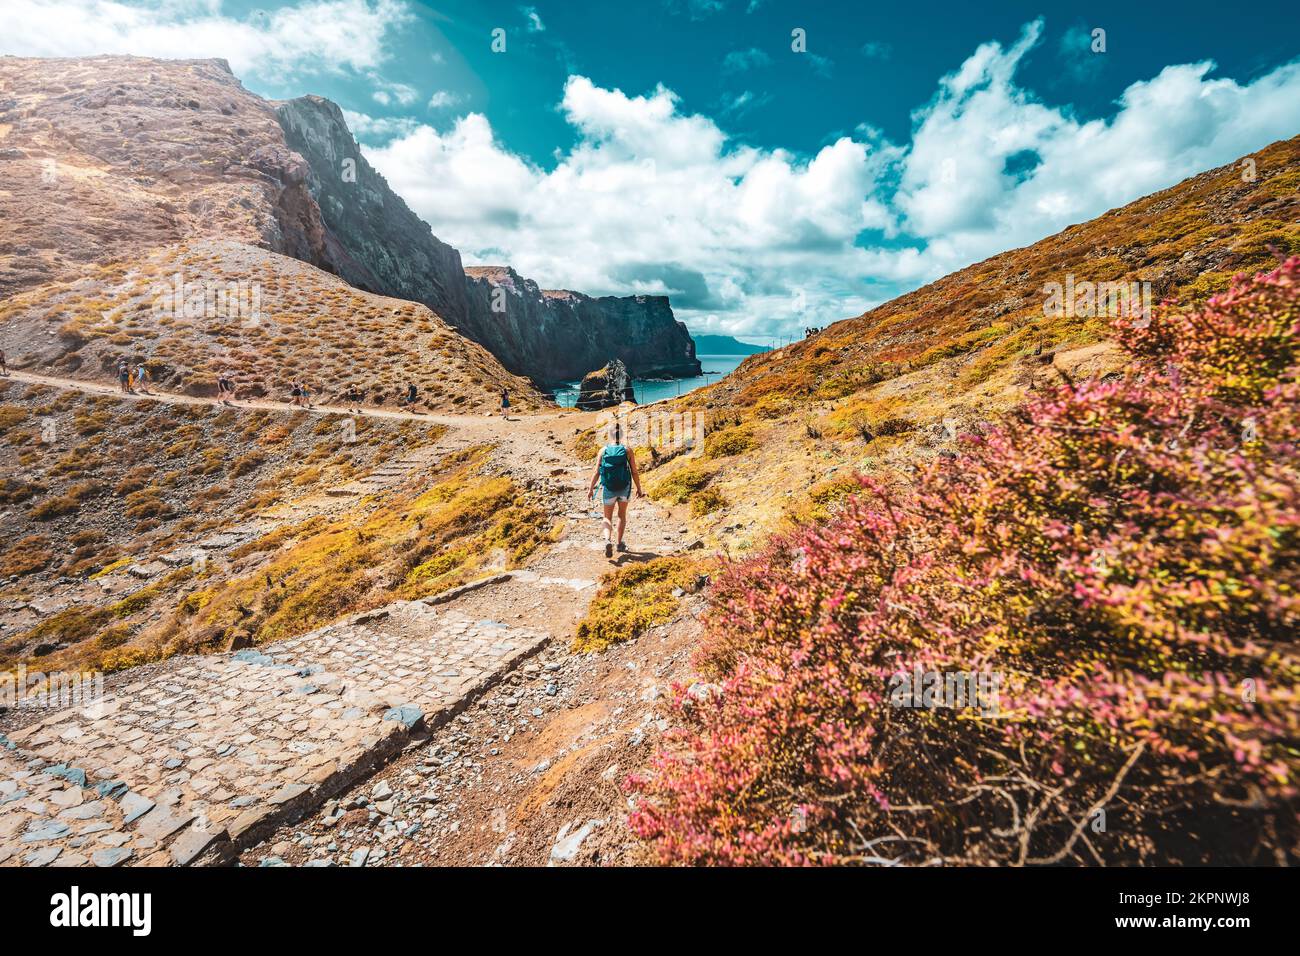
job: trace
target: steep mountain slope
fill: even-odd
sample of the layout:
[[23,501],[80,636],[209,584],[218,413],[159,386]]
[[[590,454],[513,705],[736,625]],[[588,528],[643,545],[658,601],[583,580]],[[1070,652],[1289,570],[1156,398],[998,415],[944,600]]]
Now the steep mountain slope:
[[706,413],[712,434],[702,456],[680,456],[650,473],[651,494],[693,502],[699,527],[743,549],[782,516],[822,512],[852,486],[846,477],[850,468],[905,477],[914,461],[951,451],[959,434],[1022,400],[1032,388],[1109,372],[1122,360],[1109,338],[1115,317],[1081,299],[1077,309],[1047,316],[1050,285],[1150,282],[1151,298],[1195,302],[1226,288],[1232,274],[1269,267],[1281,255],[1300,253],[1300,137],[1274,144],[1253,154],[1255,179],[1244,176],[1240,161],[1202,174],[1029,246],[992,257],[786,348],[749,358],[729,377],[676,402],[676,407]]
[[458,325],[468,310],[459,252],[433,235],[431,227],[416,215],[364,158],[337,105],[318,96],[305,96],[275,105],[275,114],[289,146],[308,160],[307,184],[337,242],[351,253],[341,273],[352,285],[425,303],[447,321]]
[[487,408],[505,387],[523,409],[544,401],[526,380],[510,374],[482,347],[465,340],[422,304],[395,301],[350,288],[331,272],[365,285],[369,277],[328,230],[307,184],[311,170],[302,156],[289,149],[272,107],[243,88],[223,61],[160,61],[129,57],[97,57],[85,60],[1,59],[0,146],[7,187],[0,198],[0,288],[9,298],[0,309],[0,343],[11,365],[45,367],[88,377],[109,376],[119,361],[145,364],[154,383],[194,395],[213,394],[218,376],[230,377],[244,395],[284,394],[299,380],[319,394],[360,404],[394,402],[413,384],[428,407]]
[[437,238],[364,158],[337,104],[312,95],[277,104],[276,111],[290,147],[306,157],[311,168],[307,182],[333,238],[341,245],[342,274],[357,286],[425,303],[459,331],[488,348],[511,371],[548,384],[576,378],[616,357],[622,359],[634,375],[694,375],[700,371],[688,331],[674,318],[666,296],[590,297],[574,292],[544,292],[506,266],[463,270],[459,252]]
[[0,163],[5,187],[0,192],[0,293],[7,295],[46,282],[83,274],[88,264],[128,260],[156,247],[189,238],[215,237],[249,243],[338,272],[338,264],[327,247],[318,209],[306,188],[307,165],[286,148],[274,113],[264,101],[245,90],[223,60],[159,60],[110,56],[81,59],[28,59],[0,56]]

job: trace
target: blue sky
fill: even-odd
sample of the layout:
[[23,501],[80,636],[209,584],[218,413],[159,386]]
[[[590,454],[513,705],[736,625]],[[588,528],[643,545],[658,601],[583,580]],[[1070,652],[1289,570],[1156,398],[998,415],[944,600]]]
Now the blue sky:
[[[341,103],[370,159],[441,237],[460,248],[468,263],[507,262],[545,285],[599,293],[666,292],[692,328],[762,340],[846,317],[975,260],[1026,243],[1300,131],[1300,18],[1293,4],[1262,2],[1237,10],[1207,3],[916,4],[790,3],[773,0],[648,0],[640,3],[363,0],[7,0],[0,16],[0,52],[47,56],[115,52],[173,56],[225,56],[250,89],[274,98],[317,92]],[[1104,30],[1105,51],[1093,51],[1095,29]],[[494,30],[504,31],[504,52],[493,51]]]

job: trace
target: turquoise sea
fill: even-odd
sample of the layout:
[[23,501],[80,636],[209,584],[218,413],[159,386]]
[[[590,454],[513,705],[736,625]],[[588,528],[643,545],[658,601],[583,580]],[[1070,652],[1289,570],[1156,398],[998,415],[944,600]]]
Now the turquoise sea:
[[[748,356],[738,355],[699,355],[703,375],[664,381],[635,379],[633,387],[637,403],[643,405],[685,394],[697,388],[714,383],[735,369]],[[572,407],[577,401],[579,382],[566,383],[567,387],[556,391],[556,400],[561,406]]]

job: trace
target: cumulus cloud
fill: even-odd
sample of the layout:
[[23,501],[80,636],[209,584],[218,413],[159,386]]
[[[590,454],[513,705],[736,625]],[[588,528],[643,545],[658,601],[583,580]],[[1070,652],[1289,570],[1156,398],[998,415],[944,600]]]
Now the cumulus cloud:
[[371,77],[378,87],[373,91],[372,96],[375,101],[386,106],[393,105],[408,106],[415,102],[420,96],[419,91],[410,85],[394,82],[387,82],[378,77]]
[[100,54],[123,54],[175,58],[226,58],[237,75],[275,79],[309,73],[373,70],[386,60],[385,39],[389,31],[413,17],[403,0],[306,0],[268,12],[259,9],[241,16],[224,12],[222,0],[136,0],[132,4],[107,0],[5,0],[0,6],[0,31],[6,53],[31,56],[80,56]]
[[893,203],[903,215],[905,232],[925,241],[925,255],[937,275],[1005,249],[1028,243],[1297,132],[1300,127],[1300,62],[1288,63],[1245,85],[1228,78],[1211,78],[1213,62],[1167,66],[1151,79],[1132,83],[1120,97],[1113,115],[1081,123],[1070,110],[1046,105],[1015,83],[1015,69],[1042,35],[1042,21],[1034,21],[1008,49],[997,43],[984,43],[956,71],[944,77],[933,100],[914,115],[914,132]]
[[600,293],[672,294],[676,310],[696,326],[761,333],[814,318],[838,318],[868,304],[860,282],[869,254],[852,243],[863,230],[893,231],[893,216],[873,195],[898,151],[842,138],[809,158],[732,143],[712,119],[683,111],[675,94],[661,86],[642,96],[604,88],[576,75],[566,82],[559,110],[579,135],[577,144],[548,172],[512,154],[497,141],[485,116],[469,113],[444,134],[425,126],[366,155],[441,237],[457,246],[470,263],[507,262],[546,285]]
[[418,129],[420,125],[416,119],[409,117],[373,117],[367,114],[344,109],[342,111],[351,131],[360,142],[377,143],[385,142],[399,135],[407,135]]
[[[1083,123],[1069,109],[1050,106],[1015,81],[1018,65],[1042,38],[1043,24],[1034,20],[1012,44],[983,43],[954,71],[940,79],[933,99],[915,112],[910,142],[894,145],[864,125],[809,156],[738,143],[711,117],[685,112],[675,93],[663,86],[636,96],[571,75],[563,92],[559,110],[577,134],[577,144],[547,171],[505,150],[482,115],[464,116],[444,135],[424,126],[367,155],[441,236],[461,248],[470,262],[508,262],[547,285],[601,293],[668,293],[693,327],[767,335],[852,315],[902,291],[1005,249],[1031,242],[1296,132],[1300,124],[1300,63],[1287,64],[1246,84],[1212,76],[1212,62],[1171,66],[1125,90],[1110,116]],[[724,96],[717,115],[736,117],[755,104],[754,94],[743,92]]]

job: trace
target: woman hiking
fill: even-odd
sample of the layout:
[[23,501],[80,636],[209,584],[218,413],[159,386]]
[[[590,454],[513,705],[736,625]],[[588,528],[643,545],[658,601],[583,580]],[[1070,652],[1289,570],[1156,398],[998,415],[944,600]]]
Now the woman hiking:
[[628,504],[634,484],[638,498],[643,496],[637,463],[633,451],[621,444],[622,429],[620,424],[614,423],[612,430],[612,443],[601,449],[596,460],[596,466],[589,484],[589,500],[594,499],[594,492],[598,479],[602,486],[603,528],[605,537],[605,556],[609,559],[613,556],[615,545],[612,533],[612,518],[616,505],[618,511],[617,550],[624,553],[628,550],[623,541]]

